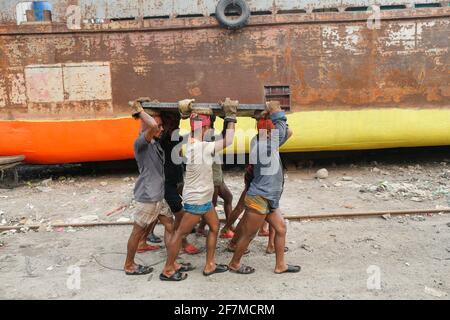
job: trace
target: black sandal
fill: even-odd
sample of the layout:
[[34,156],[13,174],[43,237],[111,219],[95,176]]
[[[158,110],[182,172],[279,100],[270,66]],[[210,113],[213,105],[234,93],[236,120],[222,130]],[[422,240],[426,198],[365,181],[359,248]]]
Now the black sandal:
[[133,272],[125,271],[126,275],[145,275],[150,273],[153,271],[153,267],[147,266],[137,265],[137,267]]
[[177,271],[178,272],[188,272],[193,270],[196,268],[190,263],[181,263],[180,262],[181,266]]
[[229,271],[234,273],[243,274],[251,274],[255,272],[255,269],[249,266],[247,266],[243,264],[236,270],[230,268]]
[[229,270],[229,267],[227,265],[221,264],[216,264],[216,266],[215,270],[211,271],[212,272],[207,272],[203,271],[203,275],[205,276],[209,276],[216,273],[221,273],[225,272]]
[[182,272],[177,271],[169,277],[161,273],[159,277],[161,281],[180,281],[184,280],[189,276],[185,273],[180,273]]
[[[228,248],[227,246],[226,251],[233,253],[235,252],[235,249],[233,249],[229,247]],[[250,253],[250,250],[247,248],[243,255],[246,255]]]
[[[288,247],[284,247],[284,251],[285,253],[289,251],[289,248]],[[275,250],[274,252],[268,252],[266,249],[266,254],[275,254]]]
[[152,243],[160,243],[162,242],[161,238],[152,233],[153,234],[150,234],[147,238],[148,241]]
[[301,266],[295,265],[289,265],[288,263],[286,270],[281,272],[275,272],[276,274],[289,273],[297,273],[301,271]]

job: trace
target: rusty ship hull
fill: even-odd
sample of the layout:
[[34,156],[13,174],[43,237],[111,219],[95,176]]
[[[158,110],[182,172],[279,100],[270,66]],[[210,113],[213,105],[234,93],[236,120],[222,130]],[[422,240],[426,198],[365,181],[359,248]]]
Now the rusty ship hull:
[[[167,103],[190,97],[199,102],[216,102],[228,95],[245,103],[261,103],[267,99],[270,88],[285,88],[282,94],[290,109],[288,119],[295,136],[282,148],[285,152],[365,149],[421,146],[450,145],[450,9],[448,5],[435,8],[409,9],[382,11],[380,28],[372,29],[367,26],[368,12],[337,12],[272,14],[251,16],[248,26],[236,31],[229,31],[220,27],[214,17],[157,18],[110,21],[85,25],[79,30],[69,29],[64,21],[36,24],[0,23],[0,155],[25,155],[28,163],[61,163],[127,159],[133,157],[132,146],[140,125],[129,117],[128,101],[144,95]],[[251,129],[255,127],[254,120],[241,118],[237,128]],[[245,152],[247,147],[235,147],[234,152]],[[60,1],[67,5],[78,1]]]

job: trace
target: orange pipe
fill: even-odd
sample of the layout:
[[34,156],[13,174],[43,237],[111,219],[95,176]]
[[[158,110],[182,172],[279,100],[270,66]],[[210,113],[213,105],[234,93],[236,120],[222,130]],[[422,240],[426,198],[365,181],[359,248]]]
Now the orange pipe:
[[25,155],[25,162],[35,164],[52,164],[129,159],[133,158],[133,143],[139,131],[139,122],[129,118],[113,118],[107,119],[72,120],[66,121],[62,120],[24,121],[17,120],[13,121],[0,121],[0,156],[17,155]]

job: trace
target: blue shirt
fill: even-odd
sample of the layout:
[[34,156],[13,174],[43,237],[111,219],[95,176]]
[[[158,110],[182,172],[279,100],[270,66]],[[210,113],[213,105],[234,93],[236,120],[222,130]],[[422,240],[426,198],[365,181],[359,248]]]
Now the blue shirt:
[[250,149],[250,163],[253,164],[253,173],[254,177],[251,182],[247,194],[254,196],[261,196],[269,200],[278,201],[281,197],[284,181],[283,167],[279,153],[279,147],[285,143],[288,137],[287,134],[288,129],[287,120],[284,111],[272,114],[271,118],[275,128],[271,133],[271,137],[266,139],[261,139],[258,135],[252,139]]

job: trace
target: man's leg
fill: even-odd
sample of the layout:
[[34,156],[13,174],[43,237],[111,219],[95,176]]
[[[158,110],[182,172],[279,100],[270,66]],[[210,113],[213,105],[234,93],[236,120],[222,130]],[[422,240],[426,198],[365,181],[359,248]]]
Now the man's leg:
[[271,226],[269,226],[269,235],[268,242],[266,250],[266,254],[267,253],[271,254],[275,252],[275,242],[274,244],[275,236],[275,229]]
[[270,236],[270,229],[268,225],[267,220],[260,229],[258,233],[258,236],[262,236],[262,237],[266,236]]
[[170,240],[172,237],[174,233],[174,222],[173,218],[163,215],[159,215],[158,218],[161,223],[164,227],[164,241],[166,248],[170,242]]
[[286,228],[286,226],[283,217],[282,217],[280,209],[276,209],[268,215],[267,220],[269,222],[270,226],[274,228],[275,232],[274,240],[274,244],[276,257],[276,261],[275,272],[282,272],[286,270],[287,266],[284,259],[285,253]]
[[140,240],[139,241],[138,247],[138,251],[141,252],[157,250],[161,248],[159,245],[151,245],[147,244],[147,240],[148,236],[150,233],[154,228],[158,221],[158,219],[157,219],[150,224],[144,229],[144,232]]
[[185,213],[177,230],[176,230],[171,238],[167,247],[167,256],[166,263],[163,269],[162,274],[167,277],[171,277],[177,270],[176,263],[176,259],[181,248],[182,242],[183,237],[187,236],[191,231],[194,226],[200,221],[201,216],[192,214],[185,212]]
[[201,220],[197,228],[196,234],[199,236],[205,236],[207,235],[205,229],[206,223],[203,218],[202,220],[201,218]]
[[259,229],[263,223],[266,217],[266,215],[257,212],[257,211],[247,208],[244,214],[246,217],[246,221],[242,225],[240,231],[240,235],[235,248],[234,254],[229,264],[230,270],[240,270],[240,261],[252,239],[255,237]]
[[[199,249],[192,244],[188,242],[187,238],[187,234],[182,240],[182,247],[185,253],[190,254],[197,254],[201,252]],[[182,219],[184,215],[184,210],[181,210],[173,214],[175,217],[174,230],[177,230],[179,227]]]
[[[231,192],[227,186],[223,181],[222,183],[218,189],[218,194],[224,201],[224,210],[226,218],[226,225],[229,223],[227,223],[231,218],[233,210],[232,206],[233,196]],[[232,228],[232,223],[231,226],[222,229],[221,234],[224,235],[230,232]],[[234,234],[230,233],[229,236],[233,235]]]
[[208,225],[209,230],[206,243],[207,245],[206,262],[204,270],[205,273],[210,273],[216,269],[215,257],[215,253],[220,222],[216,212],[213,206],[204,216],[204,219]]
[[134,223],[132,231],[128,241],[127,248],[127,255],[124,268],[125,272],[133,272],[137,269],[138,265],[134,261],[138,246],[139,243],[145,233],[146,229],[140,226],[136,223]]
[[213,206],[216,207],[217,205],[219,193],[219,186],[214,185],[214,191],[212,201]]
[[242,217],[237,225],[235,229],[233,238],[230,241],[228,245],[228,249],[232,251],[236,248],[236,245],[242,233],[242,226],[246,224],[247,218],[247,216],[246,211],[245,211]]
[[[227,217],[226,223],[222,230],[222,232],[225,230],[230,230],[233,226],[235,222],[239,217],[241,214],[245,209],[245,198],[247,191],[248,190],[244,190],[241,194],[240,198],[237,205],[236,206],[232,211],[229,217],[228,219]],[[237,230],[237,226],[234,231],[236,234]]]
[[156,226],[158,221],[156,220],[151,224],[150,229],[148,235],[146,236],[146,240],[153,243],[160,243],[161,241],[161,239],[157,236],[154,233],[155,226]]

